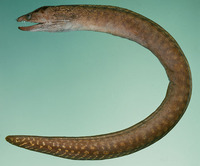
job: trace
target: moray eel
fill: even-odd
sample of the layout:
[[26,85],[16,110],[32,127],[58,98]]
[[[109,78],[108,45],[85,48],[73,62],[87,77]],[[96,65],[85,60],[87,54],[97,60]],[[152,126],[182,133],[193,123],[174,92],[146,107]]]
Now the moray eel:
[[187,107],[191,97],[192,85],[190,68],[186,58],[182,50],[173,37],[160,26],[151,20],[139,14],[129,10],[117,7],[109,6],[87,5],[72,5],[68,6],[48,6],[42,7],[34,11],[20,17],[16,20],[19,22],[25,21],[35,23],[34,25],[25,27],[19,27],[20,30],[25,31],[38,31],[57,32],[81,30],[104,32],[134,41],[148,49],[156,56],[164,67],[169,80],[168,90],[163,101],[157,109],[149,116],[140,122],[126,129],[111,133],[96,136],[74,137],[50,137],[19,135],[6,136],[6,140],[12,144],[23,148],[56,156],[64,158],[79,160],[98,160],[114,158],[130,154],[140,150],[154,143],[159,140],[169,132],[177,123],[183,115]]

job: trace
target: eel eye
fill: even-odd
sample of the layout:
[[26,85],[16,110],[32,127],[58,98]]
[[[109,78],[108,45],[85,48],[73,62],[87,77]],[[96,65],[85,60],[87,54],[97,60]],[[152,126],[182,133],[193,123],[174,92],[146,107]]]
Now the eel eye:
[[31,19],[31,14],[30,13],[26,15],[26,19],[29,20]]

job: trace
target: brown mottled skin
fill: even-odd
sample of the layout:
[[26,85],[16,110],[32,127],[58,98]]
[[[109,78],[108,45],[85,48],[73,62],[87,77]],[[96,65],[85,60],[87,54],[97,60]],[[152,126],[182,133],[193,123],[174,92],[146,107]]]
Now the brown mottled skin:
[[105,32],[135,41],[150,50],[159,60],[165,69],[169,79],[169,84],[166,96],[162,103],[152,114],[142,121],[124,130],[103,135],[83,137],[51,137],[29,136],[7,136],[6,139],[10,143],[20,147],[65,158],[81,160],[97,160],[113,158],[133,153],[150,145],[157,141],[167,134],[178,122],[184,113],[188,105],[190,99],[192,86],[190,70],[189,65],[180,47],[170,34],[157,24],[145,17],[141,15],[131,11],[117,7],[107,6],[81,5],[74,5],[72,6],[56,6],[42,7],[26,15],[19,17],[17,21],[25,21],[39,23],[35,25],[27,27],[20,27],[18,28],[24,31],[46,31],[51,32],[75,30],[87,30]]

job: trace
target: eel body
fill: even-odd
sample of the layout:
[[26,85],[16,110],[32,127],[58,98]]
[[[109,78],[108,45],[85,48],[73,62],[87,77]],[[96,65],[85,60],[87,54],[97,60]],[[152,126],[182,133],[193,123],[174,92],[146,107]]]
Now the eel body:
[[42,7],[34,11],[20,17],[16,20],[19,22],[23,21],[35,23],[34,25],[26,27],[19,27],[20,30],[27,31],[37,31],[58,32],[74,30],[83,30],[103,32],[131,40],[136,42],[148,49],[156,56],[164,67],[167,75],[169,79],[169,83],[166,95],[163,101],[157,109],[149,116],[140,122],[126,129],[111,133],[96,136],[74,137],[50,137],[19,135],[11,135],[6,137],[7,141],[14,145],[31,150],[48,154],[64,158],[80,160],[98,160],[114,158],[130,154],[140,150],[156,142],[168,133],[178,122],[184,113],[190,100],[192,88],[191,74],[189,65],[185,56],[181,49],[173,37],[160,26],[149,19],[139,14],[126,9],[110,6],[86,5],[71,5],[69,6],[48,6]]

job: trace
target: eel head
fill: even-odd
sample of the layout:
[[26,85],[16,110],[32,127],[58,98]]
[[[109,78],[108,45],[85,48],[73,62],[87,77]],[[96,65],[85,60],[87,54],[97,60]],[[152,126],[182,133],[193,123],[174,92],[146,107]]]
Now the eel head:
[[35,11],[29,13],[22,16],[17,19],[18,22],[27,22],[32,23],[35,25],[27,26],[22,26],[18,27],[20,30],[25,31],[39,31],[56,32],[67,31],[75,29],[77,29],[78,28],[74,28],[74,24],[72,24],[73,20],[70,14],[71,13],[69,9],[63,10],[63,7],[61,6],[46,6],[33,10]]

